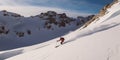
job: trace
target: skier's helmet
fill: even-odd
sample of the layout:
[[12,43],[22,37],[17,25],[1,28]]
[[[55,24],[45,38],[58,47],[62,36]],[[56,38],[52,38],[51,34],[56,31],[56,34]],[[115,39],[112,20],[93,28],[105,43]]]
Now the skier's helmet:
[[60,40],[66,40],[62,37],[60,37]]

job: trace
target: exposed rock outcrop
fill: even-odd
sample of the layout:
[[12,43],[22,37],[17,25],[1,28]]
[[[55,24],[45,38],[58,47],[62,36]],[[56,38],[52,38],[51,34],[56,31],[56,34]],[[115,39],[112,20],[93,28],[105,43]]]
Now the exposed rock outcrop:
[[83,28],[87,27],[90,23],[97,19],[99,20],[99,17],[101,17],[108,13],[110,13],[106,10],[112,7],[111,6],[115,5],[114,4],[119,2],[119,0],[113,0],[113,2],[104,6],[97,15],[94,16],[91,20],[86,23],[85,24],[83,27]]
[[[64,27],[68,24],[72,24],[70,23],[74,21],[75,22],[76,20],[76,26],[82,25],[87,22],[87,21],[91,19],[91,17],[95,16],[93,15],[85,17],[79,16],[78,17],[73,19],[74,18],[68,17],[65,13],[57,14],[57,13],[53,11],[49,11],[45,13],[41,13],[40,15],[37,15],[37,17],[41,18],[41,19],[46,21],[45,24],[44,28],[51,29],[52,29],[52,25],[50,24],[54,24],[58,26],[59,27]],[[77,20],[78,20],[78,21],[77,22]]]

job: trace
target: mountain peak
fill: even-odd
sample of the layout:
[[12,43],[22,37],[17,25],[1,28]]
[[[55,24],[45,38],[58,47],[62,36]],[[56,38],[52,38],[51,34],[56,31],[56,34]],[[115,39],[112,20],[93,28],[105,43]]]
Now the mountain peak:
[[3,16],[7,16],[18,17],[24,17],[19,14],[11,12],[8,12],[7,10],[3,10],[1,11]]

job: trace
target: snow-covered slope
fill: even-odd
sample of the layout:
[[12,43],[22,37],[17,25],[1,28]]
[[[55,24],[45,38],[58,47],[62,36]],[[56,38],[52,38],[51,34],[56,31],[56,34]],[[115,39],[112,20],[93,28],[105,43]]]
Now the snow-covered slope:
[[4,51],[0,52],[0,59],[11,60],[120,60],[120,28],[120,9],[120,0],[119,2],[115,4],[110,8],[108,9],[109,13],[108,13],[103,16],[99,18],[99,20],[97,19],[94,21],[89,25],[85,28],[83,29],[81,28],[64,36],[66,40],[64,44],[57,48],[55,48],[56,44],[56,40],[60,38],[57,38],[44,43],[28,47],[21,48],[8,51]]

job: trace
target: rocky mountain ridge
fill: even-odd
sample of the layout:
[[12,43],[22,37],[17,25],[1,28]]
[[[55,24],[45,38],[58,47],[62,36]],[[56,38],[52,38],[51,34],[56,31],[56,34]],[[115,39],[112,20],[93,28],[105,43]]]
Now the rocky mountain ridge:
[[35,44],[41,43],[57,37],[63,36],[64,35],[79,28],[92,18],[95,15],[92,15],[85,17],[80,16],[76,18],[69,17],[64,13],[59,14],[53,11],[49,11],[44,13],[42,13],[38,15],[29,17],[25,17],[15,13],[9,12],[5,10],[4,10],[0,12],[0,47],[4,47],[0,49],[1,50],[6,50],[20,47],[29,46]]
[[105,16],[104,15],[109,13],[108,9],[112,7],[110,6],[112,6],[120,1],[118,0],[113,0],[113,2],[106,5],[102,8],[98,14],[94,16],[91,20],[86,23],[83,28],[87,27],[89,24],[95,20],[99,20],[99,17]]

